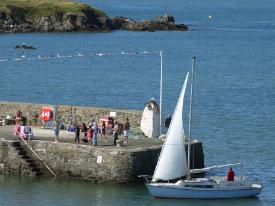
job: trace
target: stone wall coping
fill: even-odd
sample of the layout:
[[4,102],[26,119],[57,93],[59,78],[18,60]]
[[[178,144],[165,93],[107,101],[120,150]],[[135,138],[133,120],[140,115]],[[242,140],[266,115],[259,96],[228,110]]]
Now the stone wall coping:
[[[29,145],[32,147],[32,144],[43,144],[52,145],[56,145],[56,147],[61,146],[59,147],[66,146],[74,147],[74,149],[78,149],[91,150],[114,152],[112,151],[123,152],[128,152],[130,153],[135,152],[148,151],[153,149],[153,150],[162,148],[162,145],[156,146],[145,147],[135,148],[130,148],[124,147],[126,148],[121,147],[109,148],[102,148],[105,146],[97,147],[92,147],[89,145],[84,145],[67,143],[59,142],[60,143],[55,143],[51,141],[32,140]],[[12,140],[8,140],[3,138],[0,138],[0,141],[3,141],[9,143],[7,144],[11,144],[15,141]]]
[[[96,107],[88,106],[70,105],[66,105],[58,104],[59,107],[65,108],[69,108],[74,107],[82,109],[97,110],[102,110],[107,111],[105,110],[117,111],[121,111],[127,113],[138,112],[138,113],[142,111],[138,110],[126,109],[114,108]],[[9,104],[20,105],[26,105],[31,106],[35,105],[41,107],[54,106],[55,104],[40,103],[36,103],[20,102],[16,102],[0,101],[0,104],[5,104],[5,105]]]

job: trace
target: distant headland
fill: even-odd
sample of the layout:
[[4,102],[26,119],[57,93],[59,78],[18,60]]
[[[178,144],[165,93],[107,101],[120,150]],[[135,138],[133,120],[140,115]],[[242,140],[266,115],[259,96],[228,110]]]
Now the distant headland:
[[176,24],[173,16],[168,15],[158,16],[153,20],[145,20],[138,22],[132,19],[124,17],[118,17],[110,18],[104,11],[90,6],[86,4],[64,0],[60,1],[56,0],[1,0],[0,5],[0,33],[34,32],[71,32],[75,31],[84,32],[95,32],[119,30],[140,31],[170,30],[173,31],[185,31],[189,28],[183,24]]

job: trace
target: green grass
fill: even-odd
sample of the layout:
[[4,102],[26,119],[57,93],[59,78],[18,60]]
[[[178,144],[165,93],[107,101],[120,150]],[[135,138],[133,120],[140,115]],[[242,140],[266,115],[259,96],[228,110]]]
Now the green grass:
[[0,0],[0,12],[3,11],[9,15],[11,14],[28,16],[26,17],[33,19],[39,17],[45,16],[49,16],[53,15],[57,13],[61,14],[64,13],[69,13],[76,14],[85,11],[93,12],[96,15],[106,15],[103,11],[85,4],[81,3],[63,0]]

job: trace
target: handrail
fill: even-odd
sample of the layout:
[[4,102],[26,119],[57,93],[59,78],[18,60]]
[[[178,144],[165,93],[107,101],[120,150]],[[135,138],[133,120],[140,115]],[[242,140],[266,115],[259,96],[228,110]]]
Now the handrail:
[[50,172],[55,178],[56,176],[55,174],[49,167],[38,155],[31,147],[24,139],[17,130],[17,133],[21,139],[33,153],[42,163]]

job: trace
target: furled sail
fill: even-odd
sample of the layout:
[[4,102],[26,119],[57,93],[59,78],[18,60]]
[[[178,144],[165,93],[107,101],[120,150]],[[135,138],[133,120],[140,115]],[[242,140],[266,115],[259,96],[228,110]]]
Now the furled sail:
[[178,178],[187,175],[187,167],[185,147],[184,140],[185,142],[183,127],[183,109],[184,97],[186,89],[189,73],[187,73],[180,95],[176,106],[170,126],[168,130],[164,144],[153,176],[153,181],[162,180],[169,180]]

